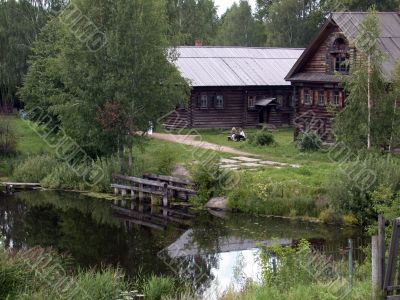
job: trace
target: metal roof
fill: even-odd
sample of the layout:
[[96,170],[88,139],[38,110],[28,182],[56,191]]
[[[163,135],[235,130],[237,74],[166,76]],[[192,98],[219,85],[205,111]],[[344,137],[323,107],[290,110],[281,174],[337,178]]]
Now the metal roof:
[[255,106],[263,106],[265,107],[271,104],[271,103],[275,104],[277,104],[273,102],[276,102],[276,98],[265,98],[257,100],[255,104],[257,105]]
[[178,57],[174,63],[181,72],[183,77],[187,79],[193,87],[234,86],[282,86],[291,85],[284,78],[305,49],[277,48],[258,48],[236,47],[177,47]]
[[[387,58],[384,62],[383,67],[386,77],[390,78],[391,75],[397,60],[400,56],[400,17],[398,12],[379,12],[377,15],[379,20],[380,30],[379,44],[383,52],[387,54]],[[335,22],[342,30],[345,35],[353,41],[357,39],[363,20],[369,13],[351,12],[340,12],[338,13],[332,13],[332,18]]]

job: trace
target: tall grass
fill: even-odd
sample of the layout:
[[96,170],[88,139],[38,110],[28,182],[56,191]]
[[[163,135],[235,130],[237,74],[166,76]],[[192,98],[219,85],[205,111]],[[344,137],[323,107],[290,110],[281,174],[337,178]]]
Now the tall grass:
[[241,181],[229,194],[229,206],[233,209],[248,213],[283,216],[307,216],[314,217],[318,216],[320,207],[318,208],[315,200],[318,192],[313,188],[304,184],[297,180],[290,180],[281,181],[264,176],[264,173],[244,172],[241,177]]
[[45,154],[47,155],[36,156],[32,156],[28,157],[14,167],[13,177],[16,181],[23,182],[40,182],[54,170],[58,163],[56,159],[52,156]]

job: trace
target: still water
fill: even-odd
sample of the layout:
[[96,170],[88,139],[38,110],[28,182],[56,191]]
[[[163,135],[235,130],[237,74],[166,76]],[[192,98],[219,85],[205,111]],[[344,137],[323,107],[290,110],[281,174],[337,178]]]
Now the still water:
[[354,228],[346,229],[318,224],[274,218],[258,217],[239,214],[229,214],[218,212],[195,212],[172,208],[165,210],[134,201],[110,201],[94,199],[79,193],[47,192],[32,191],[34,192],[20,192],[14,195],[0,194],[0,231],[6,242],[6,247],[17,249],[39,246],[50,247],[69,254],[80,267],[96,267],[104,265],[119,266],[130,276],[153,274],[179,276],[195,284],[198,292],[209,299],[214,299],[229,287],[239,289],[249,279],[259,282],[261,269],[258,256],[260,246],[278,242],[283,245],[294,245],[301,239],[307,239],[314,246],[326,252],[338,253],[347,246],[347,238],[356,238],[362,235],[360,230]]

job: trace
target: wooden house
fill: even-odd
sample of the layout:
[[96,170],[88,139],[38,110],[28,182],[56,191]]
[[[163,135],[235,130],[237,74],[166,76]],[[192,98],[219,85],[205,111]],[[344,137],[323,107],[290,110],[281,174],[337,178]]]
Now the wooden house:
[[184,78],[188,80],[192,88],[191,94],[187,107],[179,107],[162,121],[167,128],[213,128],[252,127],[264,125],[275,127],[279,127],[291,124],[294,114],[294,109],[292,93],[292,87],[284,78],[300,56],[304,49],[267,48],[225,47],[207,47],[199,46],[195,47],[178,47],[178,59],[174,62]]
[[[309,46],[304,52],[285,78],[293,85],[296,105],[296,116],[293,122],[295,126],[295,138],[302,132],[309,130],[317,131],[324,142],[332,142],[334,138],[332,131],[332,124],[334,113],[345,106],[345,95],[339,74],[347,76],[351,67],[351,57],[355,57],[361,46],[358,40],[361,24],[368,13],[352,12],[345,13],[332,13]],[[384,73],[388,81],[400,54],[400,15],[396,12],[378,13],[381,31],[379,41],[379,45],[386,54],[386,59],[383,66]]]

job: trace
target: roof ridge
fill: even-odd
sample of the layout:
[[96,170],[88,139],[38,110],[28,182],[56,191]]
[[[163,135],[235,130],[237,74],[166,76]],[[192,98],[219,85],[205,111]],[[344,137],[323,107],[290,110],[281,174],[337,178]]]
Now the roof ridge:
[[306,48],[300,48],[282,47],[254,47],[236,46],[189,46],[183,45],[185,46],[178,46],[175,48],[194,48],[198,49],[207,48],[213,48],[238,49],[270,49],[283,50],[281,49],[290,50],[303,50]]

